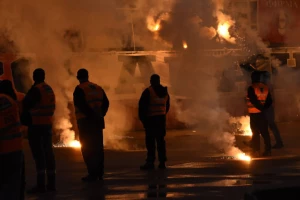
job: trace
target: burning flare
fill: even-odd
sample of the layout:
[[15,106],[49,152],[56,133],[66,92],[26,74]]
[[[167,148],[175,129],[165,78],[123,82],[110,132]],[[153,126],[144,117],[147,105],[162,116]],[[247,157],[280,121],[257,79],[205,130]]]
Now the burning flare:
[[186,49],[188,48],[188,46],[186,42],[187,41],[183,41],[183,48]]
[[231,37],[230,32],[229,34],[229,29],[233,24],[234,23],[230,21],[226,21],[222,23],[219,23],[217,31],[220,37],[231,43],[235,43],[235,38]]
[[151,32],[155,32],[159,31],[161,26],[160,25],[160,20],[155,21],[153,17],[152,16],[148,16],[147,19],[147,27]]
[[230,26],[228,22],[226,22],[222,24],[220,23],[218,26],[218,31],[219,35],[226,39],[226,38],[230,38],[230,35],[229,30]]
[[77,140],[72,140],[74,141],[70,141],[68,146],[70,147],[79,148],[81,147],[81,145],[79,141]]
[[238,154],[237,154],[236,158],[240,160],[249,161],[251,161],[251,157],[246,155],[245,153],[240,153]]

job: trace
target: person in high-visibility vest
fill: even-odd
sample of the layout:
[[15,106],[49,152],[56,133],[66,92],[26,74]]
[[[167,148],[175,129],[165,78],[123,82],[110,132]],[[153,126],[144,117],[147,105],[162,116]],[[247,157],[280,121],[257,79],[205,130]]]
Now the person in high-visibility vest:
[[253,156],[261,155],[260,152],[260,135],[264,138],[265,150],[262,154],[262,156],[271,156],[271,144],[270,137],[268,129],[268,122],[266,118],[264,113],[272,104],[272,99],[267,85],[262,83],[262,72],[255,71],[251,74],[252,84],[248,89],[247,100],[248,112],[250,116],[250,125],[252,133],[253,133],[251,142],[251,146],[253,150]]
[[[45,71],[39,67],[38,69],[34,70],[33,75],[34,84],[33,85],[24,98],[23,103],[23,113],[25,113],[23,118],[24,123],[28,126],[28,139],[32,154],[35,161],[37,174],[37,186],[27,191],[29,193],[42,193],[48,191],[52,192],[56,190],[56,185],[55,187],[56,179],[56,174],[55,157],[53,152],[52,139],[52,131],[53,117],[55,109],[55,95],[50,85],[45,82]],[[46,183],[46,174],[47,176],[47,186]]]
[[77,73],[77,78],[80,83],[75,89],[73,94],[73,98],[75,109],[75,113],[77,121],[79,133],[79,137],[81,145],[81,149],[84,161],[87,167],[88,175],[82,178],[82,181],[89,182],[95,181],[103,179],[104,171],[104,158],[103,129],[105,128],[105,124],[104,117],[105,117],[109,107],[109,101],[105,92],[102,87],[96,84],[89,81],[89,77],[87,69],[79,69]]
[[4,199],[17,200],[24,199],[24,176],[23,172],[24,166],[24,160],[22,146],[22,136],[20,119],[19,114],[19,108],[16,95],[12,86],[12,83],[8,80],[4,80],[0,82],[0,199]]
[[156,74],[153,74],[150,79],[151,86],[144,90],[140,98],[139,103],[139,118],[145,128],[145,132],[147,153],[146,163],[140,167],[141,170],[145,170],[154,169],[155,155],[156,148],[155,142],[157,145],[158,157],[160,164],[159,162],[158,168],[162,169],[166,168],[165,162],[167,161],[166,152],[165,138],[166,132],[166,116],[169,110],[170,106],[170,98],[168,92],[167,87],[163,87],[160,83],[160,76]]
[[[280,132],[275,121],[274,101],[274,95],[272,95],[273,99],[273,104],[264,112],[268,121],[269,128],[270,128],[274,136],[276,142],[274,146],[271,148],[276,149],[280,149],[284,147]],[[273,93],[272,89],[272,85],[270,79],[270,73],[267,71],[263,71],[262,74],[263,80],[262,82],[268,86],[271,94]]]

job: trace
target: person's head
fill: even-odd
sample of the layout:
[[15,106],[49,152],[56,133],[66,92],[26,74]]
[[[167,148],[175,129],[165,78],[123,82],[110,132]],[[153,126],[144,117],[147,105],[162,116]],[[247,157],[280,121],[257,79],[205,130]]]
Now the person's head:
[[160,76],[156,74],[153,74],[150,79],[150,82],[152,86],[155,86],[160,85]]
[[12,82],[9,80],[3,80],[1,81],[0,82],[0,92],[1,94],[5,94],[16,100],[17,98],[16,94],[14,90]]
[[80,82],[87,81],[88,81],[89,75],[88,76],[88,71],[86,69],[82,68],[83,69],[79,69],[77,73],[77,78]]
[[269,83],[271,76],[271,74],[267,71],[263,71],[261,72],[262,74],[261,79],[263,80],[260,82],[267,84]]
[[253,73],[252,71],[251,77],[252,83],[257,83],[261,82],[261,77],[262,73],[259,71],[254,71]]
[[43,82],[45,79],[45,71],[41,68],[37,68],[39,69],[35,69],[33,73],[33,80],[36,82]]

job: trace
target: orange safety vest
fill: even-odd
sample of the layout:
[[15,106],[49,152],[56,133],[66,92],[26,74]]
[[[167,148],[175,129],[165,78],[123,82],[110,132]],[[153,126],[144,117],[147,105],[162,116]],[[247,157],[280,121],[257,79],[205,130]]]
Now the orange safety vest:
[[[269,92],[268,86],[264,84],[260,83],[253,83],[252,86],[254,90],[258,100],[259,100],[262,105],[264,105]],[[254,106],[253,105],[250,101],[248,97],[247,96],[247,100],[248,112],[251,113],[260,113],[261,111]]]
[[55,109],[55,95],[51,87],[47,84],[43,82],[44,83],[37,84],[35,87],[39,89],[41,95],[41,99],[39,103],[32,109],[30,111],[32,119],[32,125],[52,125],[53,121],[53,117]]
[[[85,99],[90,108],[94,110],[94,112],[100,116],[102,115],[102,107],[104,92],[102,88],[96,84],[89,82],[85,82],[78,85],[78,87],[82,89],[85,95]],[[83,113],[75,106],[75,111],[76,119],[78,120],[88,117]]]
[[166,97],[161,98],[156,94],[153,88],[153,87],[150,86],[148,89],[149,89],[150,95],[150,105],[148,109],[148,116],[152,116],[165,115],[166,113],[166,104],[168,99],[168,95],[164,96]]
[[17,102],[7,95],[3,94],[0,94],[0,154],[5,154],[22,150],[22,140],[21,125],[20,121],[18,105]]

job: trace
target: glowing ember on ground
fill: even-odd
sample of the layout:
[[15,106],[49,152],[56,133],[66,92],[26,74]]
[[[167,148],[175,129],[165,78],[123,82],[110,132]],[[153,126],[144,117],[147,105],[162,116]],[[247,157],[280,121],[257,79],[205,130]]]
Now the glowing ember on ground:
[[188,46],[186,42],[187,41],[183,41],[183,48],[186,49],[188,48]]
[[251,161],[251,157],[246,155],[245,153],[239,153],[236,157],[237,159],[247,161]]
[[68,146],[70,147],[79,148],[81,147],[81,145],[79,141],[75,140],[74,140],[70,142]]

